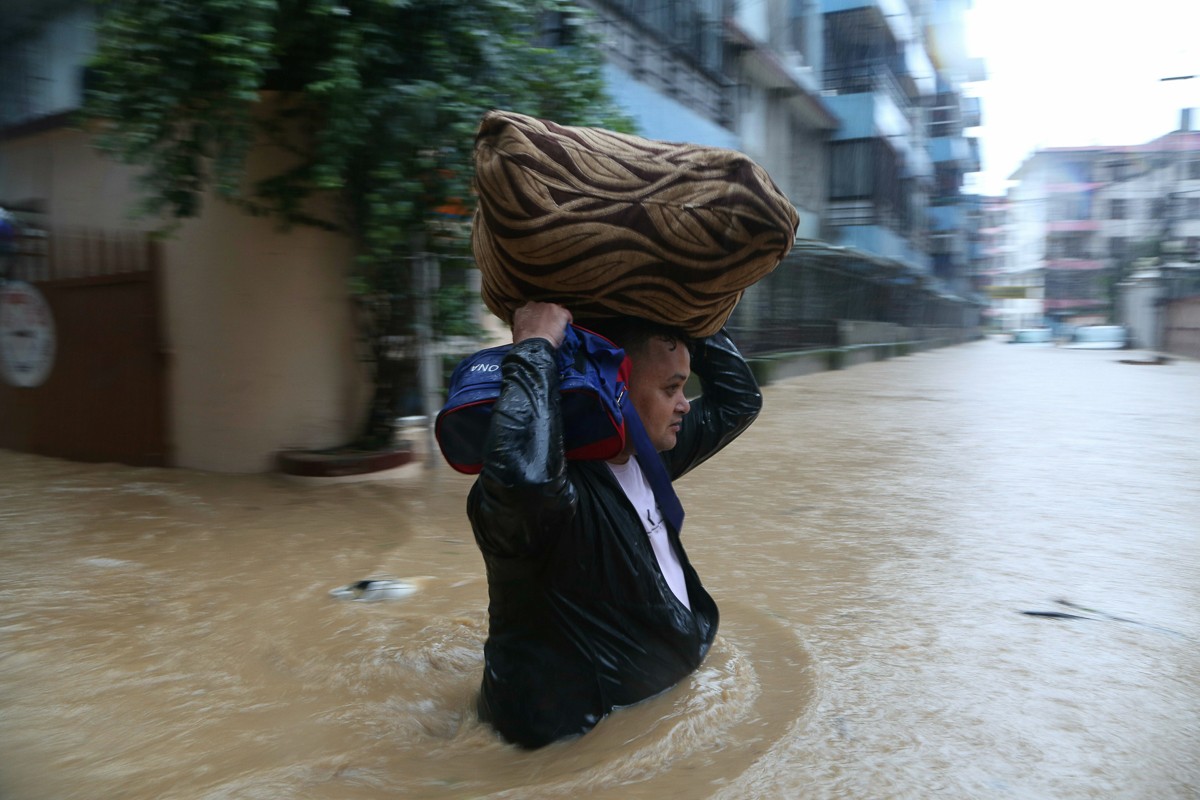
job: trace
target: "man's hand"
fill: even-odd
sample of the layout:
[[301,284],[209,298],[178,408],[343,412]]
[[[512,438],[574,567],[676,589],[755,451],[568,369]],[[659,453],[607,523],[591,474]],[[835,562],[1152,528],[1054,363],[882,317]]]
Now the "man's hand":
[[531,302],[515,310],[513,317],[513,344],[532,338],[545,338],[557,349],[563,342],[567,325],[571,323],[573,318],[571,312],[564,307],[555,303]]

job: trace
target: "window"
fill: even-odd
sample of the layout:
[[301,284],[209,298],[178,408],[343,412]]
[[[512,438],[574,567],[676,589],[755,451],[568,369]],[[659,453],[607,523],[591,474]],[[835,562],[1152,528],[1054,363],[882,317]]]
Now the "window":
[[1068,161],[1055,166],[1052,173],[1054,182],[1065,183],[1088,183],[1091,178],[1091,163],[1087,161]]
[[1135,168],[1133,162],[1128,160],[1115,161],[1111,165],[1111,176],[1113,181],[1123,181],[1135,176]]
[[1187,167],[1187,175],[1189,179],[1200,179],[1200,160],[1193,160],[1188,162]]
[[832,199],[850,199],[871,197],[873,190],[872,140],[859,140],[832,145],[830,172]]
[[1066,234],[1051,237],[1048,241],[1047,248],[1047,256],[1053,259],[1070,258],[1084,258],[1088,257],[1087,234]]
[[1128,214],[1128,202],[1124,199],[1115,199],[1110,201],[1109,210],[1109,219],[1126,219]]

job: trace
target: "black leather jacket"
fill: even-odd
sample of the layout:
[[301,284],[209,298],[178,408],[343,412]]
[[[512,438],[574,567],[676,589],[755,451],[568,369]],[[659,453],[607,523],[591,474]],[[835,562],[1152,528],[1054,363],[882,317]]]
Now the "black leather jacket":
[[[632,704],[664,691],[696,668],[707,654],[718,627],[718,608],[702,585],[676,535],[672,534],[685,574],[691,611],[675,597],[662,575],[641,521],[604,461],[568,461],[564,458],[555,354],[549,341],[534,338],[514,346],[503,362],[503,390],[493,410],[484,467],[468,498],[468,516],[486,564],[489,587],[489,626],[479,711],[507,740],[530,748],[588,731],[613,708]],[[724,331],[697,342],[691,368],[700,380],[702,396],[693,401],[672,450],[661,454],[672,479],[678,478],[728,444],[754,420],[761,408],[761,394],[747,364]]]

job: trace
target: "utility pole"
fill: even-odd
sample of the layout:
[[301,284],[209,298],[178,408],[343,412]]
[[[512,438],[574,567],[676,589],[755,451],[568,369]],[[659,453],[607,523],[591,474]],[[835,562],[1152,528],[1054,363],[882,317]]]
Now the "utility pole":
[[416,325],[418,357],[418,371],[423,413],[425,417],[425,430],[426,466],[437,464],[434,423],[441,404],[441,358],[433,325],[433,306],[440,284],[440,266],[436,255],[426,250],[423,235],[417,239],[420,246],[417,250],[413,273],[413,285],[416,307]]

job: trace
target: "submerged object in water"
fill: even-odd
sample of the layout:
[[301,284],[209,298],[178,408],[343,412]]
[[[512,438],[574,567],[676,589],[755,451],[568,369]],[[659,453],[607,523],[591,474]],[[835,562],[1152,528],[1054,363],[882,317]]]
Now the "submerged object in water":
[[336,588],[330,591],[331,596],[341,599],[347,599],[359,601],[373,601],[403,599],[415,594],[420,588],[417,582],[410,580],[380,579],[367,579]]

